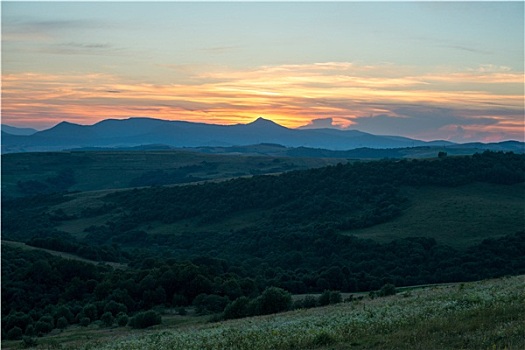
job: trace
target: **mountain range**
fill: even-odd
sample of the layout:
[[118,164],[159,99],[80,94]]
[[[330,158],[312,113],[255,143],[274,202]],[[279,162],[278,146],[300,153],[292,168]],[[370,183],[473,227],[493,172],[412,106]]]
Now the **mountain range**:
[[435,141],[427,142],[404,137],[375,135],[355,130],[321,129],[295,129],[287,128],[267,119],[260,118],[248,124],[222,125],[177,121],[171,121],[149,118],[131,118],[122,120],[112,119],[104,120],[92,125],[82,125],[66,122],[62,122],[51,128],[29,134],[29,130],[21,130],[2,124],[2,153],[41,151],[58,151],[71,149],[95,147],[100,148],[117,148],[150,145],[162,145],[179,148],[186,147],[226,147],[251,145],[265,143],[278,144],[287,147],[305,147],[332,150],[347,150],[359,148],[373,148],[377,149],[431,146],[447,146],[455,144],[447,141]]

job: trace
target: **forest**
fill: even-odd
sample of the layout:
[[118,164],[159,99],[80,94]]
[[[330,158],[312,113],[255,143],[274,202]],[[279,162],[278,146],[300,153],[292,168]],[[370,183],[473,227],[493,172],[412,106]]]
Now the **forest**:
[[[486,183],[509,186],[525,182],[525,155],[488,151],[470,156],[412,160],[387,160],[354,162],[313,169],[182,186],[161,186],[163,173],[157,171],[155,184],[149,187],[113,192],[103,196],[96,206],[68,207],[75,194],[58,190],[20,198],[2,198],[2,240],[23,242],[28,246],[69,253],[93,261],[89,262],[66,259],[38,250],[21,249],[2,243],[2,336],[9,339],[42,336],[57,328],[65,328],[72,324],[88,325],[96,321],[106,325],[117,324],[140,328],[161,322],[160,309],[194,307],[202,314],[214,314],[214,320],[270,313],[308,306],[290,302],[290,294],[324,293],[324,299],[337,301],[339,292],[364,292],[385,290],[385,286],[403,286],[477,280],[525,273],[525,229],[486,239],[465,249],[456,249],[423,235],[384,242],[377,242],[342,233],[387,222],[403,215],[412,204],[403,188],[433,186],[452,188],[474,183]],[[66,223],[90,222],[79,235],[62,229]],[[62,177],[72,182],[71,175],[64,173]],[[119,267],[110,267],[109,262],[120,263]],[[310,301],[310,307],[324,301]]]

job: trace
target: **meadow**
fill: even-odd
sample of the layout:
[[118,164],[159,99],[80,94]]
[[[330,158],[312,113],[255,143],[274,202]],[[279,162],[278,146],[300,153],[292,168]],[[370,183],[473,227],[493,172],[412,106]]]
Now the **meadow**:
[[[189,321],[156,326],[148,331],[132,332],[125,328],[101,329],[69,329],[42,339],[39,348],[98,350],[156,350],[167,349],[172,350],[231,349],[239,350],[266,349],[270,350],[289,349],[442,349],[501,349],[516,350],[525,348],[525,290],[525,275],[467,283],[460,283],[399,291],[397,295],[379,298],[366,297],[334,305],[271,315],[214,323],[188,316]],[[6,348],[14,348],[16,343],[8,343]],[[185,317],[177,316],[179,320]]]

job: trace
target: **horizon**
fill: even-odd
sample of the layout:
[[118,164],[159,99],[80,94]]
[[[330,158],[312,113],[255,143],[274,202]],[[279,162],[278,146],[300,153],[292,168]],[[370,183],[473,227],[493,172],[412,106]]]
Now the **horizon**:
[[377,135],[396,135],[421,140],[446,140],[459,143],[474,142],[525,141],[524,102],[524,2],[404,2],[380,3],[348,2],[326,3],[184,3],[170,2],[148,3],[108,3],[2,2],[2,123],[21,128],[47,129],[63,121],[83,125],[91,125],[106,119],[124,119],[136,117],[228,125],[249,123],[260,117],[292,129],[305,126],[361,131]]
[[[28,127],[27,128],[35,130],[37,132],[48,130],[54,128],[60,124],[65,123],[89,127],[108,120],[116,120],[123,121],[131,119],[149,119],[161,121],[172,122],[202,123],[209,125],[219,125],[223,126],[234,125],[244,125],[254,123],[260,120],[268,121],[276,124],[282,127],[287,127],[267,118],[262,117],[258,117],[255,119],[245,123],[227,124],[218,124],[206,122],[195,122],[183,120],[176,120],[170,119],[170,120],[147,117],[129,117],[127,118],[110,118],[97,121],[91,124],[83,124],[66,121],[61,121],[49,128],[39,129]],[[525,140],[509,139],[504,139],[496,141],[487,141],[489,142],[479,141],[457,142],[439,139],[425,140],[413,139],[416,141],[432,142],[447,141],[458,144],[464,144],[477,142],[489,144],[489,143],[510,142],[518,142],[525,143]],[[352,131],[365,132],[357,129],[349,128],[326,127],[320,126],[306,125],[295,128],[287,128],[290,129],[301,130],[324,129],[332,129],[344,131]],[[390,137],[391,136],[397,137],[401,135],[383,134],[376,134],[368,133],[372,135]],[[23,129],[27,127],[20,127],[3,123],[0,125]]]

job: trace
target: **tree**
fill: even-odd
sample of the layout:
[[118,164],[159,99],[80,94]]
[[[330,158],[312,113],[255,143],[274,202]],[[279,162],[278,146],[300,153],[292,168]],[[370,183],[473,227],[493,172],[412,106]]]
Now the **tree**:
[[102,321],[103,325],[107,327],[111,327],[113,325],[114,319],[114,318],[111,312],[108,311],[103,314],[100,319]]
[[81,326],[86,327],[91,323],[91,321],[89,317],[81,317],[79,321],[79,322]]
[[234,319],[241,318],[249,316],[249,307],[250,299],[244,296],[241,296],[231,303],[225,307],[223,314],[224,319]]
[[292,299],[290,293],[280,288],[276,287],[269,287],[256,299],[256,303],[257,313],[261,315],[276,313],[286,311],[291,309],[292,303]]
[[12,340],[20,340],[22,337],[23,333],[21,328],[14,326],[16,327],[11,328],[7,334],[7,339]]
[[66,329],[69,324],[69,323],[66,317],[62,316],[63,317],[59,317],[56,323],[57,328],[62,329]]
[[386,284],[379,290],[378,295],[381,297],[393,295],[395,295],[397,291],[396,290],[395,286],[392,284]]
[[162,321],[160,314],[152,310],[150,310],[145,312],[141,312],[132,317],[128,324],[133,328],[137,328],[140,329],[149,327],[155,325],[160,324]]
[[117,316],[117,324],[122,327],[126,326],[128,323],[129,319],[127,314],[123,313],[119,313]]

